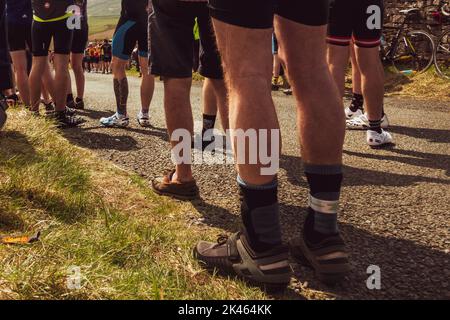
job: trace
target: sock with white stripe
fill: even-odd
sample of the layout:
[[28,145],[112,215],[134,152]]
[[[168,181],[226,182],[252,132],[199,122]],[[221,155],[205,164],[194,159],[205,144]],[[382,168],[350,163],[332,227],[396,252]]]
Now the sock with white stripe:
[[331,166],[327,165],[305,165],[305,172],[310,188],[310,201],[309,212],[305,226],[305,236],[313,242],[318,241],[325,236],[338,233],[337,218],[341,186],[343,178],[342,165]]

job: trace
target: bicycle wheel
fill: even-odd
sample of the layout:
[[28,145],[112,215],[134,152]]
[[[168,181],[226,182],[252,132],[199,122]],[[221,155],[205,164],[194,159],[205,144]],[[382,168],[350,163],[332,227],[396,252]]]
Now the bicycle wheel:
[[414,75],[423,72],[429,68],[433,62],[434,52],[434,42],[431,36],[427,33],[423,31],[411,31],[401,37],[392,58],[392,62],[395,69],[400,73],[407,75]]
[[436,46],[435,56],[434,61],[436,68],[437,73],[441,76],[445,78],[450,79],[450,31],[446,31],[440,38]]

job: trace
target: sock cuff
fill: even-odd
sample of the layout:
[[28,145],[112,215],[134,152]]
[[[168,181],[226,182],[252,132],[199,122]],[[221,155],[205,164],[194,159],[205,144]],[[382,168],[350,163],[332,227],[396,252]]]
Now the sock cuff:
[[338,175],[343,173],[342,166],[343,165],[320,165],[308,164],[304,164],[304,170],[306,174],[330,175]]
[[212,121],[216,120],[217,116],[218,115],[211,115],[203,114],[203,119],[207,120],[211,120]]
[[271,182],[267,184],[263,185],[256,185],[250,184],[246,182],[238,175],[237,177],[237,181],[238,185],[247,189],[254,190],[268,190],[273,189],[278,187],[278,179],[276,178]]

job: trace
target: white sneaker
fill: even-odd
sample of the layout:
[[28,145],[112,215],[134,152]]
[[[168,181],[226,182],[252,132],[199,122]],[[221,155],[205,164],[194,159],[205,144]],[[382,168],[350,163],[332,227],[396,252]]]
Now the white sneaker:
[[137,116],[137,120],[140,126],[143,127],[147,127],[151,126],[150,122],[150,118],[148,113],[144,113],[141,111],[140,111]]
[[[347,129],[354,130],[365,130],[369,128],[370,127],[368,118],[367,118],[366,114],[360,114],[362,115],[358,116],[346,121],[346,125]],[[389,121],[387,115],[385,114],[381,120],[382,121],[381,126],[381,128],[385,128],[384,129],[389,127]]]
[[129,124],[129,118],[126,116],[121,115],[117,113],[116,113],[110,117],[105,117],[100,119],[100,123],[104,126],[109,127],[127,127]]
[[367,143],[372,147],[379,147],[387,144],[391,144],[393,141],[392,135],[386,131],[382,130],[381,134],[375,131],[369,130],[367,132]]
[[364,114],[363,113],[361,109],[357,109],[354,113],[348,106],[345,110],[346,119],[349,120],[360,116]]

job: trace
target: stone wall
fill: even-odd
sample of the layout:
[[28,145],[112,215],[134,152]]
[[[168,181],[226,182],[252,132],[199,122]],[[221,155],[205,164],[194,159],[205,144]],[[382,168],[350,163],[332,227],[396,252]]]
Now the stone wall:
[[[412,8],[417,8],[426,9],[421,12],[421,19],[410,22],[407,27],[409,29],[425,29],[437,36],[442,32],[443,28],[448,28],[449,23],[448,19],[444,24],[440,24],[428,13],[425,13],[437,9],[440,2],[439,0],[384,0],[385,8],[385,25],[386,27],[385,34],[388,39],[394,32],[388,28],[390,27],[398,25],[403,21],[404,17],[399,11],[403,9]],[[428,22],[431,25],[427,25]]]
[[400,23],[403,19],[403,15],[399,13],[400,10],[410,8],[423,8],[431,6],[438,6],[440,1],[438,0],[384,0],[386,11],[386,24]]

